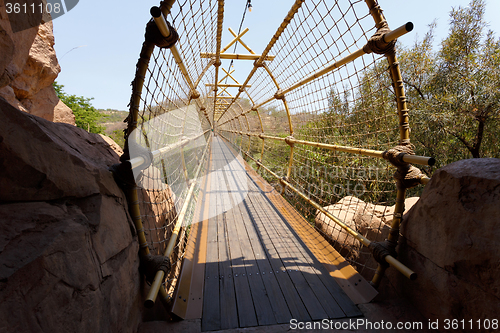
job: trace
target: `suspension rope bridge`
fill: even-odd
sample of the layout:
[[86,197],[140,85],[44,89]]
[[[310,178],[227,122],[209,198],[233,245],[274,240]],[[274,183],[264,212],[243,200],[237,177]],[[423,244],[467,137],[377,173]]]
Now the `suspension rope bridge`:
[[[174,314],[182,318],[202,318],[203,331],[286,323],[292,318],[303,320],[356,317],[362,315],[355,304],[372,301],[386,269],[391,266],[411,280],[417,274],[397,260],[396,251],[405,198],[410,189],[429,180],[415,165],[433,165],[433,158],[415,155],[410,139],[409,113],[395,48],[396,39],[414,28],[411,22],[391,31],[376,0],[312,1],[296,0],[265,48],[258,54],[243,40],[249,29],[236,32],[229,28],[231,41],[224,47],[222,40],[225,4],[223,0],[168,0],[151,9],[152,19],[148,24],[136,71],[125,133],[126,147],[120,164],[113,167],[116,178],[125,190],[140,244],[141,268],[151,286],[144,305],[151,308],[158,297]],[[381,221],[363,229],[347,220],[348,208],[361,200],[378,205],[395,206],[393,215],[383,217],[391,223],[386,240],[381,231],[386,227]],[[229,58],[237,70],[239,61],[253,61],[253,66],[242,84],[233,75],[235,69],[220,67]],[[375,222],[375,212],[364,205],[364,218]],[[235,53],[237,43],[249,53]],[[226,53],[234,45],[233,53]]]

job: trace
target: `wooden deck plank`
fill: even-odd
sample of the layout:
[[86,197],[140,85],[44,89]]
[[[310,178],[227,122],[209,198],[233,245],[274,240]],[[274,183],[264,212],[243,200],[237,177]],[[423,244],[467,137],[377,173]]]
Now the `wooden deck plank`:
[[[249,327],[258,325],[254,304],[247,276],[246,275],[242,252],[240,247],[240,243],[235,224],[241,223],[235,216],[234,202],[230,195],[226,198],[230,201],[232,209],[227,212],[225,221],[227,233],[226,235],[229,246],[229,256],[233,279],[238,313],[239,327]],[[231,172],[228,165],[225,165],[224,182],[229,191],[234,188],[232,184],[229,183],[228,176],[231,177]]]
[[[204,295],[202,325],[202,331],[220,330],[221,326],[219,290],[219,277],[217,224],[216,216],[208,219],[207,250],[205,268]],[[214,193],[217,191],[215,173],[212,172],[211,181],[211,188],[209,192],[211,205],[210,204],[209,212],[210,216],[214,216],[216,211],[217,197]],[[213,165],[214,161],[212,158],[210,170],[213,171]]]
[[[281,308],[286,308],[286,304],[283,297],[279,291],[279,287],[276,280],[274,283],[276,288],[272,288],[270,281],[264,281],[261,275],[256,274],[259,270],[255,255],[254,250],[251,244],[251,237],[247,231],[243,222],[245,219],[249,219],[248,214],[243,215],[241,209],[245,210],[244,206],[241,202],[244,198],[242,184],[235,182],[242,170],[229,170],[227,179],[228,187],[232,189],[231,196],[234,220],[240,222],[233,224],[236,233],[244,271],[242,275],[247,279],[252,297],[259,326],[260,325],[270,325],[287,322],[290,317],[289,311],[282,311],[277,314],[279,319],[276,319],[275,314],[268,295],[273,295],[272,291],[278,291],[278,295],[275,295],[277,302],[281,299],[282,303]],[[270,292],[266,292],[266,285],[268,288]]]
[[[312,256],[318,260],[329,274],[335,281],[334,285],[343,290],[345,295],[341,293],[336,297],[343,299],[342,307],[345,313],[349,316],[358,316],[361,312],[354,304],[362,304],[370,302],[378,293],[353,267],[348,264],[345,260],[299,212],[282,196],[239,156],[238,159],[245,168],[247,174],[270,200],[274,206],[305,243]],[[232,146],[226,145],[232,150]]]
[[219,288],[221,329],[230,329],[238,327],[238,318],[234,282],[229,257],[229,250],[226,236],[227,232],[226,227],[226,210],[227,202],[225,202],[227,194],[227,188],[224,181],[223,168],[226,162],[219,145],[216,148],[216,153],[214,163],[216,169],[214,172],[216,184],[214,184],[217,190],[217,200],[216,211],[218,247],[219,273]]
[[[309,272],[319,279],[322,285],[319,285],[314,291],[321,294],[327,292],[337,301],[338,308],[329,309],[330,311],[334,310],[334,312],[329,312],[329,316],[332,318],[339,318],[343,316],[352,317],[363,315],[359,309],[336,282],[330,275],[325,266],[319,262],[309,248],[305,247],[300,247],[300,254],[305,262],[309,263]],[[341,313],[334,314],[340,309]]]
[[250,198],[257,214],[259,223],[261,223],[266,233],[275,249],[276,253],[280,258],[297,291],[309,314],[313,320],[319,320],[324,318],[328,318],[328,315],[308,283],[301,269],[305,263],[300,261],[300,259],[296,256],[297,246],[287,234],[283,234],[277,233],[272,224],[278,224],[284,222],[275,216],[272,217],[268,216],[266,210],[272,209],[262,199],[262,195],[257,195],[251,195]]
[[[305,268],[310,274],[317,275],[323,285],[319,284],[318,288],[322,291],[318,293],[315,287],[314,290],[319,298],[330,293],[337,303],[327,304],[326,307],[330,317],[335,318],[341,317],[343,312],[346,316],[353,317],[363,314],[332,277],[331,272],[327,270],[326,265],[319,262],[314,253],[305,245],[297,247],[300,251],[302,257],[310,266],[305,266]],[[239,157],[240,164],[244,165],[247,175],[258,187],[265,197],[275,199],[275,201],[269,200],[271,204],[269,208],[273,210],[283,218],[288,221],[283,215],[285,215],[294,223],[296,219],[306,225],[298,230],[302,231],[304,227],[316,233],[303,217],[271,186],[267,183]],[[363,279],[358,278],[353,282],[356,286],[360,285],[368,294],[373,295],[370,299],[377,293],[369,286],[364,285],[368,283]],[[308,282],[318,284],[317,278],[313,278]],[[314,243],[309,242],[309,245],[318,253]],[[315,234],[314,240],[325,240]],[[288,208],[283,212],[279,212],[278,206],[282,208]],[[275,226],[285,227],[284,223],[271,225]],[[332,251],[336,253],[334,249],[330,247],[329,255],[332,256]],[[286,229],[291,232],[297,228],[288,228],[288,224]],[[303,235],[304,239],[308,240],[308,235]],[[326,259],[320,252],[321,258]],[[330,263],[328,266],[335,270]],[[295,212],[295,216],[290,215]],[[348,291],[353,288],[347,288]],[[294,237],[297,241],[299,239]],[[233,150],[228,146],[229,149]]]
[[[210,217],[207,232],[207,248],[202,326],[202,331],[285,323],[294,318],[301,321],[318,320],[326,318],[339,318],[359,315],[359,310],[347,297],[324,266],[306,246],[299,233],[287,221],[288,215],[282,213],[276,205],[277,198],[269,196],[274,191],[268,184],[246,173],[248,165],[219,138],[214,138],[213,143],[211,171],[210,209]],[[216,286],[217,298],[207,285]],[[210,265],[215,258],[218,264],[216,268]],[[262,191],[262,186],[267,186],[266,191]],[[218,316],[212,316],[218,310]],[[209,253],[215,249],[216,253]]]
[[[287,299],[295,300],[294,294],[287,291],[290,289],[282,289],[289,284],[287,280],[278,280],[277,276],[273,274],[262,275],[261,272],[266,272],[273,271],[270,260],[258,234],[255,228],[255,224],[252,220],[246,203],[247,197],[240,205],[240,211],[243,217],[243,223],[251,244],[257,265],[254,268],[253,272],[247,274],[253,274],[253,279],[262,279],[276,319],[278,323],[287,323],[292,318],[292,314],[287,303]],[[301,320],[311,320],[306,311],[300,311],[299,308],[294,311],[294,318],[301,318]],[[244,174],[237,174],[237,183],[248,182],[248,177]],[[249,182],[249,192],[257,190],[254,183]]]
[[224,212],[217,217],[218,239],[219,261],[219,267],[220,297],[221,329],[230,329],[238,327],[238,316],[236,304],[236,299],[234,281],[229,258],[229,250],[226,235],[226,212]]
[[281,242],[286,244],[283,250],[288,253],[290,257],[294,259],[297,269],[302,272],[305,279],[309,287],[316,297],[319,303],[326,313],[328,318],[342,318],[346,316],[336,300],[335,294],[331,294],[327,287],[323,283],[319,276],[323,274],[320,269],[321,264],[310,257],[310,255],[304,255],[306,250],[304,245],[294,233],[282,223],[275,223],[275,221],[282,220],[274,209],[267,201],[264,195],[257,198],[262,208],[267,207],[263,211],[268,217],[270,221],[270,232],[280,235]]
[[[207,221],[210,197],[207,192],[210,185],[210,173],[206,171],[200,184],[200,191],[198,201],[192,221],[192,225],[187,244],[185,257],[183,263],[178,286],[173,300],[172,313],[183,319],[194,319],[202,317],[203,303],[203,295],[206,254]],[[207,169],[210,165],[210,159],[207,162]]]
[[293,318],[300,320],[310,320],[311,316],[305,307],[303,301],[299,295],[294,283],[292,282],[291,277],[286,271],[287,262],[283,262],[273,243],[274,239],[269,236],[263,223],[261,220],[251,199],[253,195],[260,195],[255,193],[249,193],[246,201],[245,199],[246,206],[252,219],[253,225],[258,235],[266,253],[271,267],[269,269],[260,271],[263,275],[267,274],[276,275],[279,284]]

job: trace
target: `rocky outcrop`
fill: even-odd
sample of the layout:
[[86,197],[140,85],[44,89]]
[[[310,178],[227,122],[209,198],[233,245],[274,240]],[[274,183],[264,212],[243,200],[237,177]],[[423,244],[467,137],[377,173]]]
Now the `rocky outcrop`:
[[141,305],[138,245],[124,195],[115,182],[108,166],[118,162],[118,156],[101,137],[67,124],[57,124],[17,110],[0,98],[0,195],[0,332],[134,332],[141,319]]
[[[353,196],[347,196],[335,204],[325,207],[326,210],[339,219],[352,229],[357,231],[371,241],[384,241],[387,237],[392,223],[395,206],[376,205],[365,202]],[[377,263],[373,258],[370,250],[365,247],[345,230],[332,221],[322,212],[318,211],[315,220],[316,228],[322,232],[324,236],[333,241],[335,247],[339,252],[343,256],[350,261],[366,279],[371,280],[373,273],[373,269],[376,269]],[[412,197],[405,200],[405,213],[418,201],[419,197]]]
[[420,199],[404,218],[399,253],[399,259],[418,274],[417,280],[409,281],[393,270],[388,271],[388,279],[384,279],[386,284],[391,284],[401,296],[408,298],[422,314],[433,320],[455,319],[467,321],[473,319],[474,331],[478,331],[477,320],[498,318],[498,309],[500,309],[500,253],[498,244],[500,237],[500,159],[472,159],[455,162],[436,171],[424,190]]
[[[51,21],[35,27],[13,33],[11,23],[5,11],[5,6],[0,6],[0,52],[2,56],[0,60],[0,95],[16,108],[51,121],[75,124],[74,116],[71,110],[59,100],[52,85],[61,69],[57,60],[54,48],[54,39]],[[29,20],[29,14],[24,18]]]

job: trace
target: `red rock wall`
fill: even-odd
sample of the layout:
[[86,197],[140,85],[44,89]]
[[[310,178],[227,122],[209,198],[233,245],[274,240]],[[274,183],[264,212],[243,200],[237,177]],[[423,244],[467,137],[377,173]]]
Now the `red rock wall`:
[[390,287],[394,288],[398,295],[406,298],[426,317],[433,320],[438,320],[443,324],[445,319],[469,322],[471,318],[475,326],[467,331],[489,331],[478,329],[477,320],[498,319],[500,304],[500,159],[464,159],[437,170],[423,192],[420,199],[404,218],[401,231],[404,236],[401,240],[399,250],[399,259],[418,274],[416,281],[410,281],[391,269],[387,271],[389,277],[384,280],[385,288]]
[[54,123],[20,111],[0,99],[0,190],[0,332],[135,332],[142,317],[141,279],[139,273],[138,244],[123,192],[118,188],[108,167],[118,161],[118,156],[101,137],[70,125]]
[[[54,48],[54,39],[52,25],[52,20],[39,26],[13,33],[11,26],[4,4],[4,0],[0,0],[0,95],[16,108],[54,122],[61,122],[75,125],[75,120],[72,111],[60,101],[56,94],[52,84],[61,70],[57,60]],[[30,19],[27,14],[24,19]]]

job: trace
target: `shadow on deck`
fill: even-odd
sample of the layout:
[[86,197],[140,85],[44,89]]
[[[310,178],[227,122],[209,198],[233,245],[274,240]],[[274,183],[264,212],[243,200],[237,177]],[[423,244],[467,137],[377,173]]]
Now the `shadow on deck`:
[[356,304],[369,303],[377,293],[314,229],[300,214],[254,171],[248,166],[244,160],[219,137],[215,137],[212,142],[209,172],[203,182],[203,192],[198,203],[194,220],[202,221],[192,225],[186,254],[179,283],[174,299],[172,313],[181,318],[195,320],[196,331],[210,331],[287,324],[293,319],[303,322],[327,319],[344,320],[351,318],[360,318],[363,314]]

